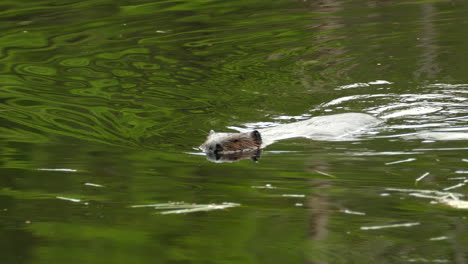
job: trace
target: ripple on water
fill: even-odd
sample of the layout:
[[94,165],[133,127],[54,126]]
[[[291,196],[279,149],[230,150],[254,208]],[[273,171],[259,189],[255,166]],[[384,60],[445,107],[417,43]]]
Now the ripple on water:
[[132,49],[121,50],[123,51],[112,52],[108,52],[96,54],[96,58],[100,58],[104,59],[113,60],[119,59],[126,55],[133,54],[149,54],[150,52],[150,50],[145,48],[130,48]]
[[112,73],[105,71],[99,71],[86,67],[75,67],[71,68],[67,68],[63,69],[63,73],[64,73],[66,77],[73,78],[77,78],[81,79],[86,78],[103,78],[110,77]]
[[112,74],[117,77],[125,78],[126,77],[142,77],[143,75],[143,74],[133,71],[121,69],[114,69],[113,71],[112,69]]
[[129,69],[128,64],[126,61],[112,60],[108,59],[104,60],[103,59],[99,59],[94,61],[94,64],[97,66],[109,69]]
[[[466,140],[468,137],[468,125],[467,121],[468,107],[468,100],[465,95],[467,91],[461,88],[468,87],[468,84],[433,84],[419,88],[423,91],[420,93],[382,93],[375,87],[376,94],[371,93],[348,95],[320,105],[316,110],[335,108],[336,109],[352,109],[353,105],[358,103],[363,107],[364,111],[384,119],[387,121],[385,126],[380,127],[381,130],[392,135],[409,139],[417,138],[421,139],[446,141],[449,140]],[[368,83],[357,84],[341,86],[347,89],[355,88],[354,93],[359,92],[361,88],[365,88],[366,92],[369,92],[369,87],[374,87]],[[392,83],[386,81],[385,85],[390,86],[390,92]],[[447,127],[453,128],[448,131]]]
[[20,31],[13,33],[8,34],[4,34],[0,38],[0,43],[3,43],[0,47],[0,57],[4,57],[9,56],[5,50],[22,48],[27,49],[35,49],[47,47],[49,44],[47,40],[42,32],[26,32]]
[[89,65],[91,61],[90,58],[82,57],[78,57],[76,58],[67,58],[61,61],[60,64],[61,65],[67,67],[84,67]]
[[[25,81],[26,84],[30,83],[36,85],[45,86],[50,88],[48,89],[52,89],[58,82],[56,79],[39,76],[27,75],[23,75],[21,76],[24,81],[24,82],[21,82],[21,84],[24,84]],[[10,79],[12,77],[11,75],[6,78]]]
[[21,64],[17,64],[14,68],[14,72],[21,74],[34,75],[49,76],[53,76],[57,74],[57,69],[53,68],[55,67],[41,65]]
[[141,62],[135,62],[131,64],[137,69],[144,70],[158,70],[162,67],[160,65],[155,63]]
[[79,81],[73,80],[75,81],[67,81],[63,82],[63,85],[67,87],[74,88],[89,88],[91,87],[89,83],[85,81]]

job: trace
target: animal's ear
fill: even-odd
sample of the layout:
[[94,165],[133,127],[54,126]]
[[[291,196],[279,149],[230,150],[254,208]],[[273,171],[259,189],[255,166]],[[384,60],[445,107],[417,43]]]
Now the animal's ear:
[[255,130],[251,132],[251,136],[254,142],[255,142],[259,145],[263,144],[262,143],[262,139],[260,133],[256,130]]
[[209,135],[211,135],[215,133],[215,131],[214,130],[210,130]]

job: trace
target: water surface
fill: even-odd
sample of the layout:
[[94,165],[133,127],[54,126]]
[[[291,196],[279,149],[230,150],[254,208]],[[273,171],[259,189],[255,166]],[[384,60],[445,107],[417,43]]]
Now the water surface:
[[[3,263],[394,263],[467,263],[466,179],[468,172],[468,99],[466,14],[468,5],[461,1],[88,1],[5,1],[0,4],[0,119],[0,216],[1,252]],[[197,149],[210,130],[231,131],[230,127],[257,127],[300,120],[314,116],[361,111],[382,118],[386,122],[368,131],[360,140],[331,142],[291,139],[272,144],[262,152],[258,162],[212,163]]]

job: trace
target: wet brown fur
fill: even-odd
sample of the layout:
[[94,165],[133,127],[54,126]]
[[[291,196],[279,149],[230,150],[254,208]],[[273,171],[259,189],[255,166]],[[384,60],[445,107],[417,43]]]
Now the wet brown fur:
[[223,152],[236,152],[248,149],[252,149],[259,148],[261,144],[262,143],[257,140],[251,134],[253,133],[241,133],[235,135],[220,142],[221,146],[222,146]]

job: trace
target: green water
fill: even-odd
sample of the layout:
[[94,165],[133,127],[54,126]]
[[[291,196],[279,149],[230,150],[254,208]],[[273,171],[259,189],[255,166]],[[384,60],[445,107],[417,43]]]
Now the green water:
[[[468,57],[467,4],[463,1],[244,1],[185,0],[177,1],[6,1],[0,2],[0,252],[2,263],[394,263],[468,263],[468,228],[465,179],[468,175]],[[212,163],[197,149],[211,130],[230,131],[229,126],[258,128],[267,123],[289,123],[312,116],[359,111],[386,119],[384,123],[368,132],[361,140],[328,142],[303,139],[286,139],[265,148],[258,162]],[[197,212],[137,206],[169,203],[192,211],[196,205],[207,205]],[[225,202],[234,207],[214,210]]]

